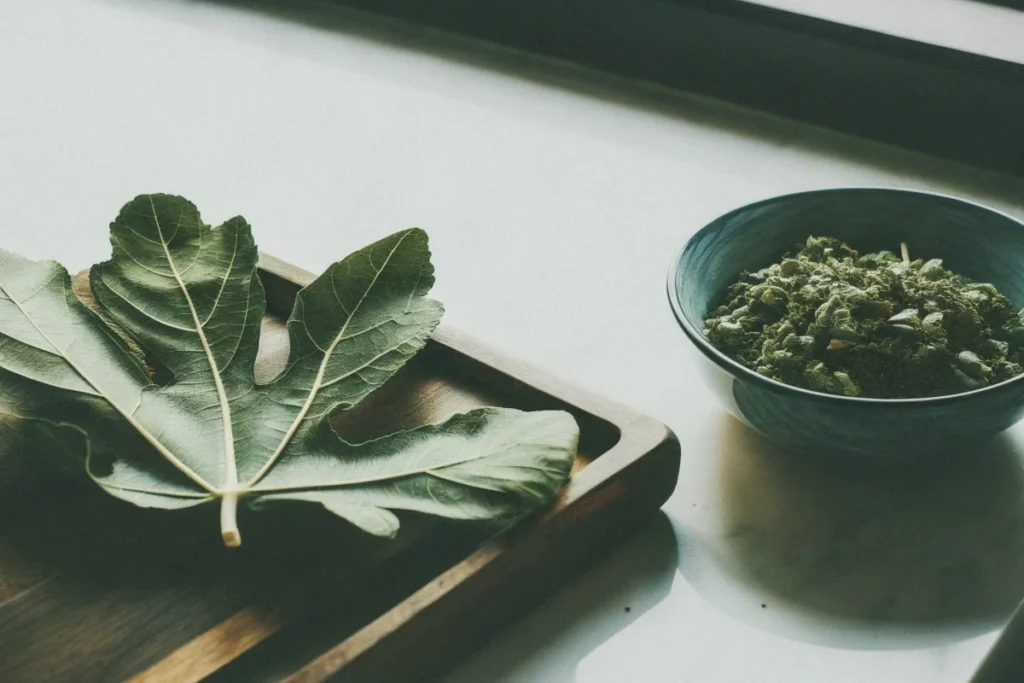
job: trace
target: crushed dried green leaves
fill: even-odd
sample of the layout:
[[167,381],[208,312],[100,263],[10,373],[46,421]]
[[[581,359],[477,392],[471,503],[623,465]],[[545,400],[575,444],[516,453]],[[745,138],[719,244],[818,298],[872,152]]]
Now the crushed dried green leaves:
[[811,236],[803,246],[784,256],[781,262],[755,272],[744,272],[728,290],[725,303],[712,311],[705,322],[704,333],[711,344],[750,369],[784,383],[821,392],[854,397],[905,398],[954,394],[999,383],[1024,372],[1024,319],[992,284],[974,282],[943,267],[941,259],[911,261],[887,251],[862,255],[837,239]]

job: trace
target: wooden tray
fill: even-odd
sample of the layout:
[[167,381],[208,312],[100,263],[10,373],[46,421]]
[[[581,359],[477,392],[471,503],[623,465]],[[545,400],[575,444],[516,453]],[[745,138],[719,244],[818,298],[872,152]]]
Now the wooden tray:
[[[533,409],[561,408],[572,412],[581,426],[580,454],[570,481],[553,509],[497,536],[469,527],[405,515],[399,540],[388,542],[365,537],[318,508],[284,509],[277,514],[245,513],[246,545],[233,552],[222,547],[213,508],[168,514],[129,507],[90,488],[82,488],[37,470],[26,458],[0,452],[0,681],[7,683],[134,681],[182,683],[190,681],[366,681],[394,683],[427,679],[489,637],[499,626],[552,592],[584,562],[664,503],[676,486],[680,450],[674,435],[659,422],[576,389],[487,348],[462,333],[442,327],[424,350],[384,387],[335,425],[347,437],[359,439],[429,422],[484,404]],[[258,371],[272,377],[287,354],[283,323],[298,289],[313,275],[264,255],[260,265],[269,303]]]

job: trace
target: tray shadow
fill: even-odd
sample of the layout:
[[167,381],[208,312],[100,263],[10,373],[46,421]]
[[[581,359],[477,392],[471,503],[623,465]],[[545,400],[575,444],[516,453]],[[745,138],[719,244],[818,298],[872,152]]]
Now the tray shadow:
[[839,467],[792,457],[734,419],[727,418],[720,455],[720,487],[724,541],[730,564],[746,579],[807,610],[850,621],[874,625],[932,626],[953,625],[987,631],[1007,618],[1024,592],[1024,476],[1014,440],[1006,434],[978,445],[973,454],[953,460],[893,470]]
[[576,679],[576,668],[581,660],[617,633],[630,625],[667,596],[677,571],[678,546],[672,524],[664,512],[659,511],[640,527],[633,536],[582,572],[573,584],[562,589],[540,607],[501,633],[497,638],[440,680],[444,683],[525,683],[542,680],[546,683],[573,683]]

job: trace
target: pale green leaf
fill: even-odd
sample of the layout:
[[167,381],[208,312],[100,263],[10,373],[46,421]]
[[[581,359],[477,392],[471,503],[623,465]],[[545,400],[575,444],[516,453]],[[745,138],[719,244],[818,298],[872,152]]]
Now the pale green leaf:
[[462,520],[511,520],[549,502],[567,478],[577,448],[578,428],[570,416],[557,412],[526,413],[492,407],[453,417],[443,424],[398,433],[363,444],[348,444],[331,430],[329,419],[354,406],[385,382],[422,348],[442,315],[441,305],[427,296],[434,280],[426,234],[416,229],[394,234],[341,260],[299,293],[288,323],[290,350],[286,368],[271,382],[258,385],[253,374],[266,298],[257,273],[258,252],[248,224],[238,216],[215,228],[203,223],[198,210],[183,197],[143,195],[126,205],[111,225],[112,259],[91,269],[90,282],[99,316],[76,298],[66,269],[52,262],[34,262],[0,251],[0,438],[28,456],[92,479],[110,494],[139,506],[174,509],[219,501],[225,543],[238,544],[235,509],[239,500],[255,506],[285,500],[319,504],[370,534],[393,537],[400,524],[392,510],[405,510]]

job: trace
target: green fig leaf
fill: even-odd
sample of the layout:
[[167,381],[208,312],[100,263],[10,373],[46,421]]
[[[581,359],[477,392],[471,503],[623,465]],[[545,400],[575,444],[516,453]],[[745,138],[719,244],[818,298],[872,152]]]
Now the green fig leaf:
[[0,438],[62,470],[87,476],[109,494],[139,506],[172,510],[204,504],[220,504],[222,537],[227,546],[238,546],[237,503],[263,508],[278,500],[316,503],[370,534],[392,538],[400,527],[396,509],[460,520],[512,520],[550,502],[568,477],[578,444],[578,426],[567,412],[485,408],[360,444],[348,443],[329,426],[332,417],[355,406],[395,374],[424,345],[442,317],[442,305],[427,296],[434,280],[426,233],[416,228],[391,235],[337,262],[297,295],[288,324],[290,351],[285,369],[271,382],[258,384],[254,372],[266,299],[257,272],[258,253],[249,225],[239,216],[215,228],[203,223],[196,206],[176,195],[143,195],[126,204],[111,226],[112,259],[91,268],[89,280],[97,312],[75,295],[68,272],[57,263],[32,261],[0,250]]

